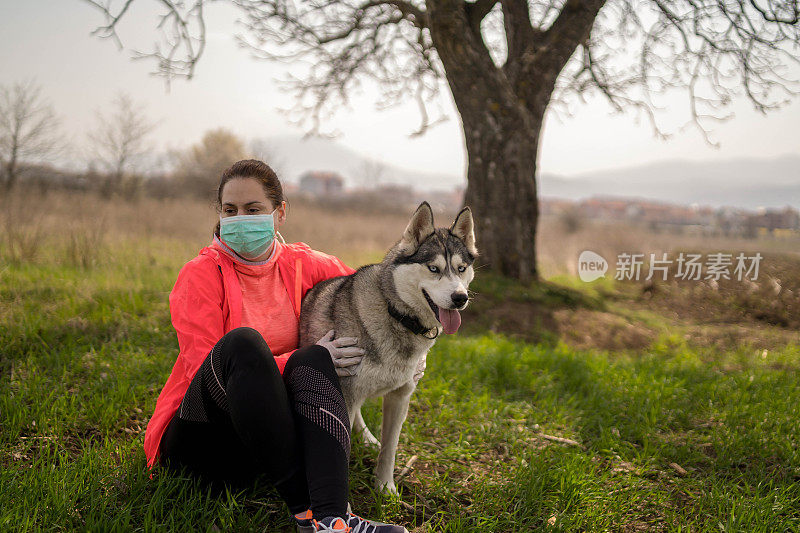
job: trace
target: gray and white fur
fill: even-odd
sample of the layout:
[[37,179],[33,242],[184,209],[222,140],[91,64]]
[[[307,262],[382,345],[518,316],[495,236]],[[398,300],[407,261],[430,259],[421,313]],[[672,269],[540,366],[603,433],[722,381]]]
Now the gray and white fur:
[[[475,244],[474,224],[470,207],[463,207],[449,228],[435,228],[430,204],[422,202],[412,216],[401,239],[394,244],[381,263],[362,266],[352,275],[335,277],[319,283],[306,294],[302,302],[299,330],[301,346],[315,343],[333,328],[336,336],[356,337],[365,354],[356,375],[339,378],[347,406],[351,430],[361,433],[365,443],[379,446],[375,485],[380,490],[397,493],[393,472],[400,431],[407,414],[410,398],[416,387],[412,377],[422,357],[426,355],[441,332],[454,333],[460,324],[459,312],[468,306],[468,287],[474,276],[472,264],[478,254]],[[383,396],[381,436],[380,444],[366,426],[361,414],[361,408],[366,399]],[[403,320],[414,325],[415,332],[396,317],[402,314],[406,316]],[[394,317],[389,311],[390,304],[396,311]]]

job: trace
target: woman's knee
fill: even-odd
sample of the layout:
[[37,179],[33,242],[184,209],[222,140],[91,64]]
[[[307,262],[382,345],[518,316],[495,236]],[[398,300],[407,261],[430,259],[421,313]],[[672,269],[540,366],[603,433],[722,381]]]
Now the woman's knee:
[[241,326],[231,330],[223,336],[225,337],[226,343],[259,345],[265,342],[262,335],[254,328],[246,326]]
[[225,334],[222,340],[222,350],[228,357],[236,359],[238,362],[249,363],[256,363],[273,359],[273,355],[269,347],[263,337],[256,329],[245,326],[235,328]]
[[304,366],[311,367],[328,374],[335,373],[335,369],[330,352],[323,346],[315,344],[303,347],[294,352],[287,363],[291,363],[293,367],[298,366]]

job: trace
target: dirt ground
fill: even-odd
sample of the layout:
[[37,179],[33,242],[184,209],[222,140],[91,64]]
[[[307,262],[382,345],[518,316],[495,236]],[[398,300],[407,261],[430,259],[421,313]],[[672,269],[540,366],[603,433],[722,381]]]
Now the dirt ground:
[[579,349],[622,350],[642,350],[662,336],[678,335],[694,346],[730,349],[748,345],[765,349],[800,341],[800,256],[784,254],[765,255],[757,281],[719,280],[676,281],[648,282],[618,282],[605,286],[594,297],[580,285],[574,289],[546,282],[537,288],[521,289],[478,274],[471,288],[474,292],[470,306],[463,314],[463,331],[470,332],[487,328],[529,341],[554,343],[560,340]]

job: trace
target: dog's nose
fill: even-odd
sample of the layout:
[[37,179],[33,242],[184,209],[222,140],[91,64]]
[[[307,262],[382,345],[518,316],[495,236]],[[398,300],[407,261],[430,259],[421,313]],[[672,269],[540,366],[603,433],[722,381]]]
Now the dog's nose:
[[455,292],[450,296],[453,302],[456,307],[460,307],[467,302],[468,298],[467,293]]

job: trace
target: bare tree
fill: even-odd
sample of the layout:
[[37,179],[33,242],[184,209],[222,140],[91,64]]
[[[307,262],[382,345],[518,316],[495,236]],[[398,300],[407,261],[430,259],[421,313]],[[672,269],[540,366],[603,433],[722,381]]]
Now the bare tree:
[[355,169],[354,173],[360,186],[366,188],[370,186],[375,187],[381,184],[386,179],[388,171],[388,167],[383,163],[374,159],[364,159]]
[[[598,92],[617,112],[632,109],[648,118],[658,138],[669,135],[658,123],[659,98],[674,88],[685,92],[689,119],[711,143],[708,130],[713,123],[730,117],[724,112],[735,97],[744,96],[761,113],[780,107],[799,91],[798,79],[789,68],[799,64],[800,16],[797,0],[358,0],[231,0],[243,13],[244,33],[238,38],[259,57],[291,62],[284,85],[296,95],[296,106],[289,110],[292,119],[308,125],[310,132],[319,132],[322,122],[344,106],[363,79],[377,82],[383,91],[379,105],[392,105],[410,97],[417,101],[422,116],[417,135],[441,119],[430,112],[444,83],[448,84],[462,120],[469,161],[465,202],[473,208],[483,259],[495,270],[527,282],[537,278],[535,242],[538,213],[536,174],[539,141],[546,110],[555,105],[568,106],[572,98]],[[206,41],[201,9],[206,0],[185,3],[165,2],[165,19],[174,23],[164,34],[173,45],[166,54],[154,51],[162,76],[191,76],[203,50],[197,43]],[[91,2],[106,15],[105,36],[115,36],[115,27],[133,0],[127,0],[120,6]]]
[[242,140],[233,133],[223,128],[218,128],[206,132],[200,141],[178,155],[178,163],[176,171],[178,180],[182,187],[201,197],[213,198],[221,175],[223,171],[237,161],[247,157],[247,151]]
[[2,168],[0,175],[0,187],[8,193],[15,185],[21,173],[21,164],[27,162],[36,162],[56,154],[60,146],[58,139],[58,120],[50,105],[45,102],[41,96],[41,89],[32,80],[10,86],[0,86],[0,164]]
[[94,155],[105,169],[106,175],[101,187],[101,192],[106,196],[119,191],[129,181],[137,179],[130,174],[141,160],[147,149],[147,137],[156,126],[147,117],[142,106],[135,104],[129,95],[120,92],[113,101],[111,110],[107,115],[97,110],[96,124],[89,137]]

